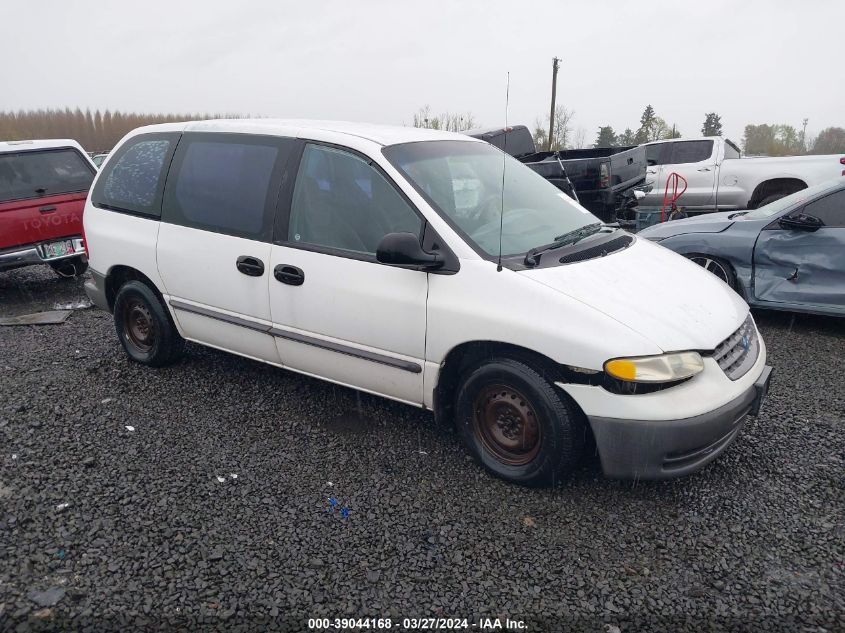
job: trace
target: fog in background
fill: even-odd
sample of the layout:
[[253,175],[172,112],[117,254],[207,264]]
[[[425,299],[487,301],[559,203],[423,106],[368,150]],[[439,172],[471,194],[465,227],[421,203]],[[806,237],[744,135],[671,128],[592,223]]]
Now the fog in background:
[[562,57],[557,102],[574,111],[573,130],[584,127],[587,143],[593,143],[600,125],[636,129],[646,104],[686,136],[699,136],[706,111],[720,114],[725,135],[739,141],[747,123],[785,123],[799,128],[808,117],[808,137],[825,127],[845,124],[845,83],[842,68],[842,29],[845,22],[845,3],[840,0],[729,2],[724,0],[623,2],[463,2],[337,1],[311,2],[152,1],[136,2],[9,0],[0,3],[0,110],[74,107],[144,112],[224,112],[259,116],[345,119],[411,125],[415,111],[428,103],[433,111],[472,112],[479,123],[490,127],[504,122],[506,73],[510,72],[509,122],[530,125],[548,114],[552,56]]

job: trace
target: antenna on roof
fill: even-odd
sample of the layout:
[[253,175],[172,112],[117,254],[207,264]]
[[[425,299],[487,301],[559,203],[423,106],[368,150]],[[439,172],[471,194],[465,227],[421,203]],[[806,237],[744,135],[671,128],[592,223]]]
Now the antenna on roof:
[[509,94],[509,71],[507,74],[506,93],[505,116],[505,132],[503,146],[503,166],[502,175],[501,198],[500,225],[499,247],[497,267],[497,272],[501,272],[502,268],[502,243],[503,225],[504,203],[505,172],[506,162],[506,151],[508,135],[508,116]]

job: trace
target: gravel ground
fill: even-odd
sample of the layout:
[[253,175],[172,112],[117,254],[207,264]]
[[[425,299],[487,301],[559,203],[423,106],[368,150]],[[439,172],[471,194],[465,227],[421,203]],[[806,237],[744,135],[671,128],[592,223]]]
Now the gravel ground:
[[[178,366],[155,371],[128,362],[116,339],[109,314],[83,308],[59,326],[0,328],[0,630],[60,629],[89,630],[307,630],[308,617],[449,617],[522,619],[529,631],[580,630],[610,633],[646,630],[843,631],[845,614],[845,502],[845,321],[765,312],[757,314],[776,373],[762,417],[749,423],[736,444],[705,471],[678,481],[637,484],[604,480],[594,456],[567,482],[551,490],[526,490],[491,478],[469,460],[454,433],[424,412],[194,345]],[[0,315],[16,314],[81,299],[80,282],[54,280],[50,271],[31,269],[0,274]],[[327,511],[329,496],[348,508],[348,518]]]

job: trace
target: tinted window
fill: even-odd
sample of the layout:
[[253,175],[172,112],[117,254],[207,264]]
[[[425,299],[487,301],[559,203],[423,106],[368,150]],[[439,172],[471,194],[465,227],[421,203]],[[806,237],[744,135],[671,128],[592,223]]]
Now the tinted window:
[[834,227],[845,227],[845,191],[839,191],[807,204],[801,212],[805,214],[815,216],[822,220],[825,226]]
[[646,156],[648,165],[655,166],[663,164],[660,158],[662,153],[667,144],[662,144],[646,145]]
[[156,217],[160,215],[161,205],[161,196],[164,184],[164,176],[178,138],[178,134],[149,134],[135,137],[119,148],[115,154],[103,170],[91,197],[92,203],[98,207]]
[[268,239],[279,188],[277,175],[283,158],[288,156],[293,140],[247,135],[202,134],[192,138],[187,135],[183,138],[174,161],[165,196],[164,219],[169,222],[254,239]]
[[308,244],[368,254],[375,254],[378,244],[387,233],[397,232],[421,233],[421,219],[388,181],[366,161],[353,154],[333,148],[309,144],[305,149],[294,189],[288,235],[288,242]]
[[669,164],[680,164],[701,162],[710,158],[712,154],[713,140],[703,140],[701,141],[686,141],[673,143],[672,154]]
[[94,171],[81,155],[75,149],[62,149],[13,153],[0,153],[0,201],[40,197],[64,193],[88,191],[94,177]]

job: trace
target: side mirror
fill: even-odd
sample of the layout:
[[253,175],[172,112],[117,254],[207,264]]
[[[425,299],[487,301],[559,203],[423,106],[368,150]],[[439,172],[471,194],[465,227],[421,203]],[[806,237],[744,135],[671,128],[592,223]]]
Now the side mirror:
[[377,247],[376,256],[378,262],[389,265],[417,270],[433,270],[443,266],[443,259],[438,253],[430,253],[423,250],[418,236],[407,232],[389,233],[383,237]]
[[813,232],[824,226],[823,222],[818,218],[813,215],[799,214],[792,216],[784,216],[778,220],[778,224],[784,229],[799,230]]

